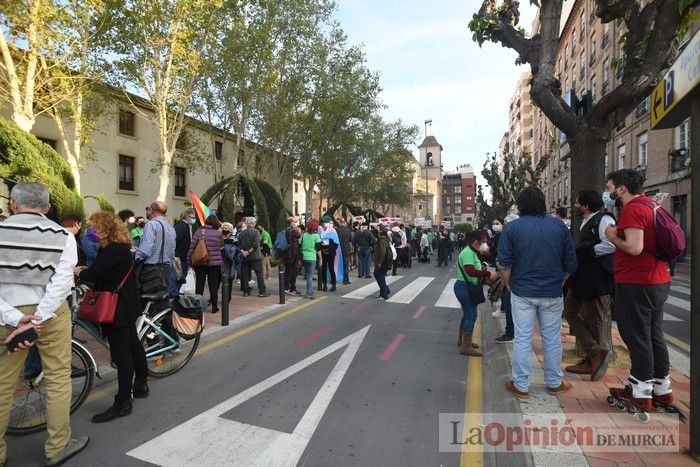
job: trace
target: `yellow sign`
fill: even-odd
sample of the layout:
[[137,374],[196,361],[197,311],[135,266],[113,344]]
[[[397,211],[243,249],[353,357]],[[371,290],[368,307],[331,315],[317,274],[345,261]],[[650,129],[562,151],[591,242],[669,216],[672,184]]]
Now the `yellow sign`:
[[[652,91],[650,99],[652,128],[663,128],[675,126],[675,122],[678,118],[667,119],[674,109],[677,109],[682,100],[700,83],[700,34],[696,33],[664,77]],[[687,116],[680,116],[681,121]]]

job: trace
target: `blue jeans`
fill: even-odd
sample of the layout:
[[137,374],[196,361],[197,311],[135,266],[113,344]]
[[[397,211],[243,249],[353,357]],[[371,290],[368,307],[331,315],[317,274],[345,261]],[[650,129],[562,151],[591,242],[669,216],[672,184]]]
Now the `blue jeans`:
[[350,281],[350,260],[351,256],[349,252],[347,255],[343,254],[343,282],[345,283],[349,283]]
[[520,391],[527,392],[529,388],[529,379],[532,369],[532,340],[537,320],[539,322],[544,354],[544,377],[547,387],[556,388],[561,384],[563,375],[561,368],[562,348],[560,334],[562,322],[562,314],[564,306],[562,297],[548,298],[530,298],[520,297],[511,293],[512,313],[515,332],[513,344],[513,358],[512,379],[515,386]]
[[501,310],[504,311],[506,318],[506,322],[505,335],[512,338],[514,335],[514,328],[512,312],[511,296],[511,292],[504,286],[501,298]]
[[371,256],[369,247],[359,247],[358,270],[358,277],[365,277],[370,276]]
[[467,334],[472,334],[477,317],[477,306],[472,302],[467,284],[467,283],[461,280],[457,280],[455,283],[453,288],[455,295],[460,303],[463,311],[463,316],[460,325],[460,329]]
[[313,275],[317,262],[314,260],[304,260],[303,263],[304,272],[306,279],[306,296],[313,296],[314,292]]
[[381,268],[374,272],[374,277],[377,282],[379,286],[379,293],[380,297],[384,298],[385,300],[388,299],[390,293],[391,293],[386,283],[386,277],[387,269]]

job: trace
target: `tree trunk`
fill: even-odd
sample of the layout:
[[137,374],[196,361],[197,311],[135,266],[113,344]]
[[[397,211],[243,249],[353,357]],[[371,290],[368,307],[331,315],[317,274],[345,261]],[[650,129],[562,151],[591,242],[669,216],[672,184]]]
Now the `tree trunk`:
[[163,149],[163,160],[160,168],[159,179],[159,188],[158,192],[157,201],[166,201],[167,196],[170,182],[171,174],[170,167],[172,159],[172,153],[166,149]]
[[29,133],[33,127],[35,122],[35,119],[33,115],[32,116],[26,115],[23,111],[15,109],[12,115],[12,120],[23,130]]

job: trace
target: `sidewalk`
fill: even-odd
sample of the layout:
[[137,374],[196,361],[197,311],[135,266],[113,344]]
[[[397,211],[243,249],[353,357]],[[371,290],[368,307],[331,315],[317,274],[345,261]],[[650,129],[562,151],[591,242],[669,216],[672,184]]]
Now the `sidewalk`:
[[[545,392],[542,370],[543,356],[541,337],[537,330],[533,340],[533,347],[535,352],[529,399],[519,401],[522,413],[542,412],[542,403],[547,410],[560,410],[576,423],[576,414],[593,413],[620,413],[607,403],[608,387],[622,387],[626,382],[629,371],[629,356],[618,332],[617,328],[613,327],[613,344],[618,354],[618,360],[612,364],[603,378],[596,382],[591,382],[588,375],[576,375],[564,371],[564,378],[574,384],[573,390],[558,396],[551,396]],[[647,452],[636,452],[627,447],[627,452],[611,452],[587,451],[585,446],[581,448],[581,454],[567,459],[567,465],[585,465],[584,461],[590,466],[643,465],[650,466],[664,465],[665,467],[678,466],[698,466],[693,458],[683,453],[689,448],[689,424],[680,423],[679,451],[674,453],[664,452],[653,453]],[[674,394],[674,402],[688,417],[690,381],[673,366],[670,372]],[[560,334],[564,348],[563,366],[573,363],[578,360],[572,355],[576,337],[568,335],[569,329],[565,326]],[[555,456],[551,454],[541,455],[533,454],[535,465],[556,465]],[[662,413],[650,412],[651,420],[649,424],[664,424]],[[508,345],[508,358],[512,363],[512,345]],[[501,329],[505,328],[505,318],[499,319]],[[629,421],[638,421],[629,415]],[[494,319],[487,315],[484,319]]]

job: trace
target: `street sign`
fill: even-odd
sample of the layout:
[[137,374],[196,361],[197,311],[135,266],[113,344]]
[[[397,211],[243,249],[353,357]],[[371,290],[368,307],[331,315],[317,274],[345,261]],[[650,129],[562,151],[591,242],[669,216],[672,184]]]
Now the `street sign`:
[[696,32],[665,76],[652,91],[650,98],[652,128],[655,129],[676,127],[689,116],[689,99],[685,99],[693,92],[697,92],[700,88],[696,87],[700,82],[700,35]]

